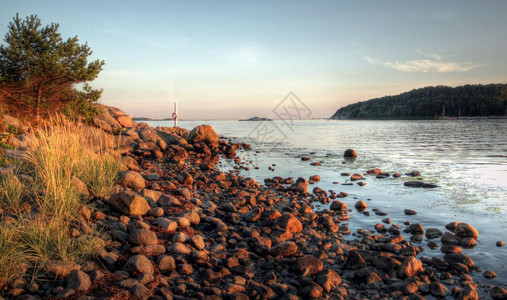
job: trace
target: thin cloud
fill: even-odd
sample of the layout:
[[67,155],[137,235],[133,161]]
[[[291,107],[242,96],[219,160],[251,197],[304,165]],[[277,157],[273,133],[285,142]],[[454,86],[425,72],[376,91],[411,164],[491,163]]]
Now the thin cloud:
[[437,72],[441,73],[454,72],[467,72],[478,67],[480,65],[470,62],[444,61],[441,55],[435,54],[431,54],[429,59],[410,60],[401,62],[400,61],[388,62],[373,58],[365,57],[365,58],[370,64],[379,65],[397,70],[403,72]]

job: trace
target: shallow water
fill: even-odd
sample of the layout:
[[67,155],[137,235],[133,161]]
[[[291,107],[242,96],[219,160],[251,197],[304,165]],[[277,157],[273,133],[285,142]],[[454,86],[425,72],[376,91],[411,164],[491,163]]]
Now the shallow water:
[[[486,283],[507,285],[507,246],[499,248],[495,246],[497,240],[507,240],[507,119],[493,120],[407,121],[307,120],[294,121],[291,125],[283,121],[263,122],[216,121],[180,121],[180,126],[189,129],[201,124],[211,124],[220,136],[237,138],[240,142],[250,142],[254,151],[239,153],[244,161],[252,160],[256,170],[250,166],[250,171],[244,171],[242,175],[251,177],[263,183],[264,178],[276,176],[308,177],[319,173],[322,181],[314,185],[329,190],[349,192],[349,197],[342,199],[351,208],[357,200],[365,200],[372,215],[368,216],[358,213],[350,213],[349,225],[353,233],[358,228],[371,228],[383,218],[374,214],[370,209],[377,208],[387,213],[393,222],[403,226],[404,221],[421,222],[426,228],[435,227],[445,231],[444,225],[453,221],[467,222],[478,228],[480,235],[475,249],[463,249],[484,270],[492,270],[498,273],[498,278],[486,281],[477,271],[474,277]],[[340,176],[341,172],[362,173],[371,168],[379,168],[384,171],[405,173],[415,170],[420,171],[424,181],[437,183],[440,187],[435,189],[421,189],[404,187],[402,183],[410,177],[378,179],[366,175],[365,187],[342,185],[349,178]],[[348,148],[354,148],[360,156],[353,162],[344,162],[343,151]],[[422,244],[426,249],[421,255],[444,255],[438,250],[431,251],[423,240]],[[173,126],[171,121],[150,121],[151,126]],[[406,208],[415,209],[419,213],[414,216],[405,216],[402,211]],[[300,156],[310,156],[312,161],[301,161]],[[321,162],[322,166],[311,166],[309,162]],[[224,161],[224,168],[228,169],[233,165]],[[327,207],[316,202],[317,209]],[[274,163],[274,171],[267,170]],[[336,180],[341,184],[333,184]]]

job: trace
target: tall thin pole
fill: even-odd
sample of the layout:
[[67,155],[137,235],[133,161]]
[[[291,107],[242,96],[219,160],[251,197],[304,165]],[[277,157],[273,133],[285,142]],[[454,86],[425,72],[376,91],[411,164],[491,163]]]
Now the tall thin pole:
[[178,117],[177,112],[177,99],[178,101],[176,94],[175,86],[175,82],[173,80],[173,112],[172,117],[174,121],[174,127],[177,127],[177,121]]

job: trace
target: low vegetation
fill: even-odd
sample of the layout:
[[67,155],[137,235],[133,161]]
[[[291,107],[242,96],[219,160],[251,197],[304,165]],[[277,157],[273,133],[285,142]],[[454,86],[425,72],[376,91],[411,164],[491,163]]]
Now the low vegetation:
[[[8,172],[0,178],[0,207],[4,212],[4,219],[0,227],[0,287],[23,275],[38,276],[45,276],[43,268],[45,261],[53,259],[80,263],[96,254],[101,245],[96,231],[89,227],[82,213],[90,199],[107,196],[118,181],[121,168],[120,157],[114,150],[107,137],[102,131],[66,121],[60,116],[44,126],[32,129],[33,136],[26,151],[16,163],[14,170]],[[84,185],[90,193],[90,197],[84,196],[78,185]]]

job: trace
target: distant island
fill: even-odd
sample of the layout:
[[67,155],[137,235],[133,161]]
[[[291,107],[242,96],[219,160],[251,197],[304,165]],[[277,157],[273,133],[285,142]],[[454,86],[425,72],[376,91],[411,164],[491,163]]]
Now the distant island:
[[241,119],[238,121],[270,121],[273,119],[258,117],[251,117],[253,118],[245,119]]
[[487,85],[467,85],[455,87],[443,86],[433,86],[416,89],[398,95],[390,96],[386,96],[356,103],[340,108],[329,119],[423,119],[462,118],[485,117],[501,117],[507,115],[507,84],[489,84]]

